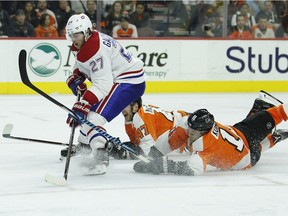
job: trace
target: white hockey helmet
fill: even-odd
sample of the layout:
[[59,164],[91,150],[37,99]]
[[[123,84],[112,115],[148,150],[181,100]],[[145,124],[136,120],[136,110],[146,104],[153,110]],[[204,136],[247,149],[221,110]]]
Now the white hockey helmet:
[[76,33],[83,32],[86,39],[88,31],[89,28],[91,32],[92,30],[92,23],[89,17],[85,14],[81,13],[81,14],[72,15],[69,19],[66,26],[66,39],[71,41],[71,35],[72,35]]

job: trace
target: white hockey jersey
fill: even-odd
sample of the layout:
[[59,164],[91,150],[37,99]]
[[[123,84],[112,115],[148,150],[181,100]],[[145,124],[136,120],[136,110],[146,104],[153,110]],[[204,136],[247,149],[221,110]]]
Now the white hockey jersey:
[[88,40],[84,43],[83,47],[78,51],[74,45],[72,45],[72,51],[76,60],[74,67],[74,73],[80,73],[90,80],[92,84],[88,90],[92,92],[99,100],[103,99],[109,92],[114,83],[125,83],[138,84],[145,81],[144,77],[143,62],[139,59],[133,56],[118,42],[109,36],[95,31]]

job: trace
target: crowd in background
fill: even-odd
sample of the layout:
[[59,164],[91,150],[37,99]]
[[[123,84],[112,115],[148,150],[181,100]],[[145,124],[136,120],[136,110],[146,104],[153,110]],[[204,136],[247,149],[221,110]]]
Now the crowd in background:
[[288,1],[284,0],[276,1],[251,0],[229,1],[210,0],[206,1],[195,0],[161,1],[139,1],[135,0],[129,1],[109,1],[76,0],[70,1],[66,0],[50,1],[43,0],[33,1],[14,1],[0,1],[0,37],[22,37],[53,38],[65,37],[65,26],[70,16],[74,14],[85,13],[91,19],[94,28],[110,35],[115,38],[122,37],[191,37],[212,38],[216,37],[241,38],[288,38],[288,18],[287,5]]

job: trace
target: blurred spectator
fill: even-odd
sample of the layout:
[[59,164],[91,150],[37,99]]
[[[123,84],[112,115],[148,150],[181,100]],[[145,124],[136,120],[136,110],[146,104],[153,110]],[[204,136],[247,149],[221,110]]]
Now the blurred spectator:
[[280,25],[275,33],[276,37],[279,38],[288,38],[288,15],[286,15],[282,17],[281,20],[281,25]]
[[2,8],[7,11],[10,16],[10,18],[12,18],[11,16],[15,15],[15,14],[17,10],[18,9],[22,9],[25,3],[24,1],[8,0],[10,1],[1,1],[2,3]]
[[15,14],[15,21],[12,22],[11,31],[11,36],[16,37],[34,37],[34,29],[32,25],[32,24],[25,20],[25,17],[24,10],[20,9],[18,9]]
[[182,28],[186,30],[188,30],[190,22],[190,14],[187,10],[185,6],[182,1],[168,1],[169,15],[172,22],[172,23],[169,23],[169,28],[171,25],[172,24],[172,26],[174,21],[176,23],[179,22],[177,27]]
[[10,32],[11,22],[10,17],[7,11],[2,8],[2,2],[0,2],[0,37],[6,37],[10,36]]
[[129,14],[135,11],[135,5],[136,1],[134,0],[131,1],[121,0],[123,8],[123,11],[125,11]]
[[57,9],[56,8],[55,13],[58,25],[58,35],[62,37],[65,37],[65,28],[68,20],[74,13],[74,12],[69,5],[67,0],[59,0],[59,5]]
[[137,38],[138,36],[137,29],[135,25],[129,23],[129,17],[126,15],[121,17],[120,24],[117,25],[113,28],[113,32],[112,37],[115,38],[124,37]]
[[228,36],[230,38],[253,38],[253,36],[249,27],[245,26],[245,20],[243,15],[238,15],[236,19],[237,24],[232,31]]
[[90,19],[92,23],[93,28],[96,29],[97,12],[97,8],[96,1],[92,0],[87,0],[86,4],[87,8],[86,12],[85,13]]
[[47,1],[45,0],[38,0],[37,2],[37,6],[36,10],[35,10],[38,17],[38,19],[42,19],[41,18],[43,14],[48,14],[50,17],[50,25],[53,25],[57,30],[58,26],[58,25],[56,17],[53,11],[52,11],[47,8],[48,4],[47,6]]
[[24,10],[25,16],[27,21],[32,24],[33,28],[36,28],[39,24],[39,19],[36,13],[35,9],[35,5],[33,1],[27,1],[24,6]]
[[196,32],[195,36],[198,37],[205,37],[203,38],[211,37],[215,37],[214,31],[215,31],[217,23],[217,21],[216,17],[212,16],[214,17],[211,17],[204,22],[196,31]]
[[262,10],[260,10],[256,16],[256,20],[257,24],[259,22],[259,18],[265,16],[267,17],[268,22],[272,24],[274,29],[276,30],[279,26],[280,24],[277,15],[274,10],[273,5],[271,1],[266,1],[263,3],[263,7]]
[[254,15],[249,13],[249,5],[245,3],[241,5],[240,10],[241,11],[238,11],[234,14],[233,14],[231,22],[231,26],[234,27],[237,25],[236,20],[237,15],[241,15],[240,14],[244,16],[245,25],[250,28],[255,25],[256,25],[256,23]]
[[110,9],[108,14],[106,18],[106,28],[109,34],[112,35],[112,31],[113,27],[119,24],[120,22],[121,17],[123,13],[123,7],[121,2],[119,1],[115,1]]
[[145,4],[142,2],[137,2],[136,5],[136,11],[131,13],[130,16],[130,20],[131,24],[133,24],[138,28],[145,27],[149,26],[149,12],[148,14],[145,10]]
[[214,11],[215,9],[211,2],[209,3],[203,2],[205,3],[201,2],[194,5],[193,9],[194,8],[193,12],[191,12],[191,15],[189,23],[188,30],[193,32],[196,31],[195,35],[196,33],[197,35],[197,30],[199,33],[199,28],[200,30],[204,22],[208,21],[207,20]]
[[35,30],[35,36],[39,38],[56,38],[58,37],[58,33],[56,28],[52,25],[51,24],[50,18],[49,14],[45,14],[45,13],[41,15],[40,23],[36,29]]
[[250,9],[250,13],[254,15],[254,16],[257,15],[260,10],[261,10],[262,6],[262,1],[264,0],[258,1],[260,0],[254,1],[256,0],[246,0],[246,4],[248,4]]
[[[97,9],[97,5],[95,0],[87,0],[87,11],[85,13],[90,19],[91,20],[93,29],[97,29]],[[105,19],[105,18],[101,12],[101,10],[98,10],[101,14],[101,24],[100,22],[101,28],[101,32],[105,33],[106,24]]]
[[272,26],[270,25],[269,24],[267,17],[268,16],[261,16],[263,17],[259,17],[259,19],[258,24],[254,27],[253,28],[253,34],[255,38],[275,38],[275,34]]
[[85,13],[87,9],[86,10],[85,4],[86,6],[86,0],[72,0],[71,3],[71,7],[73,11],[75,11],[76,14]]
[[223,23],[224,17],[223,13],[217,13],[216,16],[216,21],[215,28],[213,32],[214,33],[214,37],[223,37]]

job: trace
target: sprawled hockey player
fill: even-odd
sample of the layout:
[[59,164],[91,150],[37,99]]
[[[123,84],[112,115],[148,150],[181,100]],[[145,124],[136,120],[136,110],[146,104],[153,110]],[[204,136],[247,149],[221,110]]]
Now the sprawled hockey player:
[[[125,130],[130,140],[124,143],[137,152],[147,156],[149,152],[151,147],[155,144],[159,136],[160,136],[177,125],[179,121],[183,116],[188,115],[185,111],[179,110],[171,111],[167,111],[155,106],[142,104],[142,99],[141,97],[136,100],[127,106],[122,112],[125,119]],[[117,159],[137,159],[133,155],[129,154],[129,152],[122,149],[114,148],[109,151],[109,155]],[[81,149],[73,148],[73,155],[81,154],[85,154],[87,149]],[[61,151],[61,155],[66,158],[67,152],[67,148]],[[184,148],[180,148],[180,152],[183,152]]]
[[[103,125],[112,120],[129,104],[142,96],[145,90],[145,84],[143,66],[143,62],[139,59],[134,57],[118,42],[109,36],[92,30],[92,24],[88,16],[84,14],[78,14],[70,17],[67,23],[66,30],[66,38],[72,41],[72,52],[76,59],[73,74],[67,78],[67,84],[75,96],[79,90],[82,95],[81,101],[75,103],[72,109],[80,116],[88,120],[104,130]],[[106,138],[96,131],[85,125],[82,126],[78,140],[82,144],[90,145],[93,151],[89,156],[91,159],[90,163],[85,163],[85,170],[89,174],[105,174],[109,161],[107,150],[105,146]],[[87,78],[91,83],[91,87],[88,90],[84,82]],[[69,116],[67,122],[71,127],[74,120]]]
[[[262,152],[272,147],[278,142],[287,138],[288,134],[287,130],[278,130],[271,134],[276,125],[283,121],[287,121],[288,109],[288,104],[282,104],[275,106],[258,99],[256,99],[253,107],[248,116],[242,121],[231,126],[224,125],[214,120],[214,116],[205,109],[200,109],[187,116],[183,116],[179,124],[158,139],[155,145],[151,149],[149,155],[155,159],[147,164],[143,162],[137,162],[134,166],[134,171],[143,173],[150,172],[155,174],[166,173],[172,173],[182,175],[199,175],[204,174],[208,165],[223,170],[242,170],[254,166],[259,160]],[[168,159],[167,154],[183,145],[190,146],[192,151],[190,158],[186,161],[175,161]]]
[[129,137],[130,141],[135,144],[140,146],[145,156],[149,154],[150,149],[156,142],[159,136],[160,136],[168,130],[172,129],[179,121],[183,116],[188,115],[185,111],[180,110],[170,111],[166,111],[158,107],[152,105],[148,105],[142,104],[142,99],[140,98],[131,104],[126,107],[122,112],[125,119],[125,128],[126,132]]

